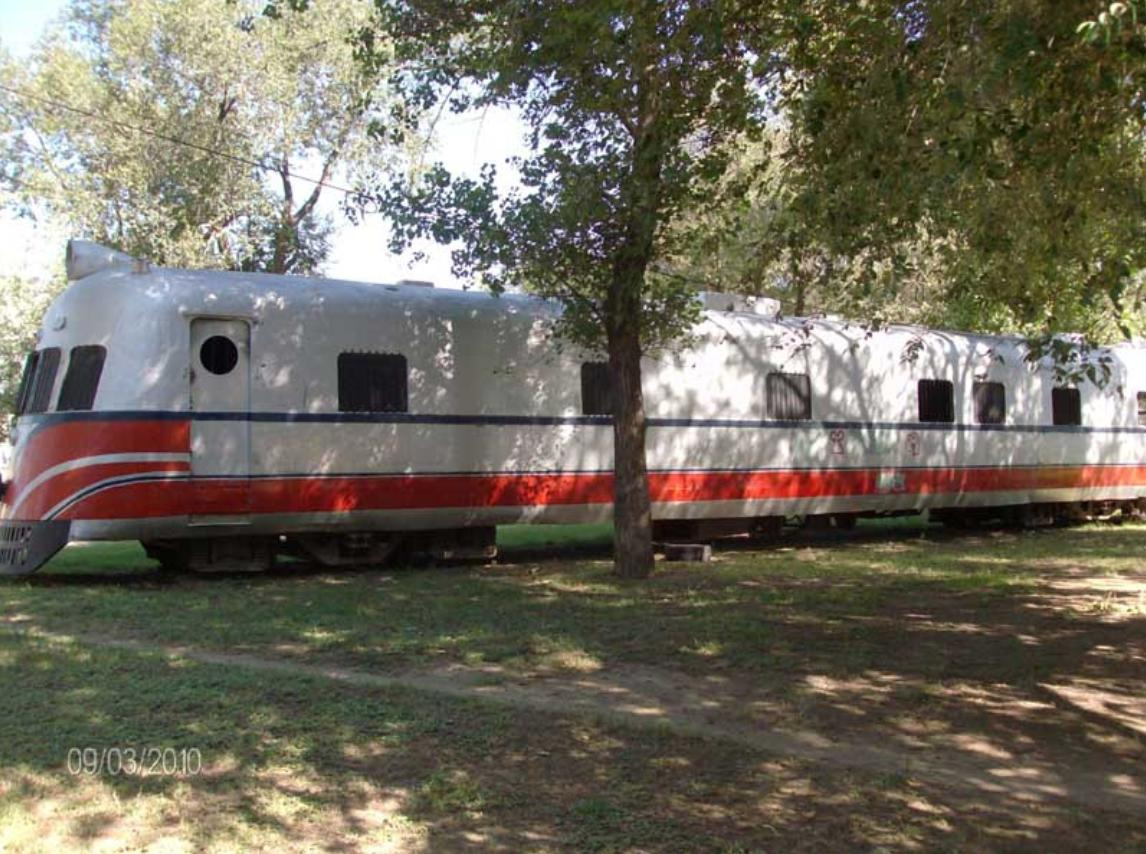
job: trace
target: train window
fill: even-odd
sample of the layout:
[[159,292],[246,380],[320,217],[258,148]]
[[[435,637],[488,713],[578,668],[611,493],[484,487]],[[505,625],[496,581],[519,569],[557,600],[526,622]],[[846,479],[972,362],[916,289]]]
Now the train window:
[[923,379],[918,381],[917,389],[918,403],[918,420],[922,422],[945,423],[954,423],[954,390],[952,381],[944,380]]
[[343,412],[408,412],[408,368],[405,356],[398,354],[370,353],[341,353],[338,358],[338,380],[339,410]]
[[39,355],[39,351],[32,351],[27,355],[22,376],[16,397],[15,414],[20,415],[25,411],[31,386],[31,381],[38,363]]
[[1080,391],[1076,388],[1059,387],[1052,389],[1052,421],[1054,425],[1061,425],[1068,426],[1081,425],[1081,402]]
[[57,405],[57,411],[69,411],[90,410],[93,405],[106,355],[105,347],[97,345],[85,345],[72,348],[68,364]]
[[199,357],[204,368],[212,374],[225,375],[231,372],[238,363],[239,355],[237,346],[231,339],[221,335],[215,335],[204,340],[200,348]]
[[811,416],[810,380],[806,374],[796,373],[770,372],[766,379],[766,401],[768,417],[781,420],[809,420]]
[[26,404],[23,411],[29,413],[39,413],[46,412],[49,406],[60,359],[60,349],[53,347],[39,351],[34,370],[26,396]]
[[973,394],[976,422],[982,424],[1001,424],[1005,423],[1006,399],[1005,386],[998,382],[974,382],[973,387]]
[[1138,424],[1141,426],[1146,426],[1146,392],[1137,392],[1137,408]]
[[584,415],[612,415],[614,411],[612,382],[607,363],[603,362],[586,362],[581,365],[581,389],[582,411]]

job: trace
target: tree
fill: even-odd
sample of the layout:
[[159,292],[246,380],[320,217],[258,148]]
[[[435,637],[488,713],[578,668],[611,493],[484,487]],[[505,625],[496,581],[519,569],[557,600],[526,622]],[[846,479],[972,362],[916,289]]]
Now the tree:
[[1142,331],[1141,277],[1146,261],[1146,207],[1141,90],[1132,71],[1142,63],[1141,34],[1125,33],[1125,42],[1110,50],[1077,35],[1079,24],[1094,16],[1092,0],[975,2],[960,0],[869,0],[854,4],[830,4],[788,18],[789,67],[784,94],[791,133],[786,180],[799,214],[799,244],[838,261],[873,257],[897,269],[912,252],[929,256],[943,283],[938,296],[944,316],[956,325],[1043,335],[1060,330],[1084,331],[1098,338],[1125,337]]
[[[394,158],[395,146],[377,146],[392,111],[401,109],[383,83],[389,48],[368,4],[355,0],[329,0],[311,5],[304,0],[219,2],[212,0],[72,0],[64,26],[51,31],[25,66],[7,61],[0,70],[0,110],[6,118],[4,181],[18,210],[66,219],[77,233],[167,265],[312,272],[326,255],[330,221],[316,209],[324,187],[299,179],[302,174],[323,182],[350,177]],[[372,64],[358,61],[365,44],[370,46]]]
[[919,227],[916,234],[883,246],[849,242],[848,234],[837,235],[809,190],[798,161],[789,156],[792,145],[788,129],[774,126],[759,140],[737,140],[726,174],[713,184],[705,199],[672,224],[674,251],[661,262],[674,274],[695,281],[705,281],[714,290],[768,296],[778,300],[785,315],[836,314],[879,327],[884,320],[933,326],[957,326],[964,322],[953,311],[947,297],[950,283],[945,262],[952,251],[946,240]]
[[549,0],[490,0],[460,4],[431,0],[381,2],[404,46],[406,80],[426,103],[441,99],[454,109],[507,105],[518,107],[528,126],[530,154],[520,162],[521,188],[499,195],[492,167],[476,180],[454,178],[439,167],[429,171],[420,185],[389,194],[383,204],[394,219],[398,247],[421,235],[463,244],[453,254],[455,273],[479,279],[496,293],[513,284],[562,302],[564,309],[557,333],[568,341],[607,353],[613,401],[615,564],[620,575],[642,577],[652,570],[651,517],[645,457],[646,421],[641,386],[641,358],[679,339],[699,317],[694,288],[678,279],[651,274],[650,265],[665,249],[665,223],[690,204],[707,179],[723,170],[720,141],[751,126],[758,115],[748,5],[735,2],[655,2],[651,0],[613,0],[592,4],[571,4]]
[[0,291],[3,295],[0,305],[0,441],[8,438],[8,414],[14,412],[16,407],[15,397],[19,387],[26,356],[34,348],[38,326],[50,303],[65,284],[61,279],[48,283],[18,277],[6,276],[0,279]]
[[729,172],[716,187],[703,211],[680,224],[682,251],[672,260],[676,269],[692,277],[715,271],[723,287],[776,295],[792,313],[828,311],[877,323],[886,319],[970,329],[1020,332],[1039,339],[1059,330],[1083,331],[1101,341],[1145,332],[1143,257],[1144,186],[1141,87],[1145,55],[1139,3],[1113,3],[1103,15],[1078,26],[1087,4],[975,3],[930,1],[834,4],[787,17],[786,88],[778,97],[777,122],[761,142],[740,141]]

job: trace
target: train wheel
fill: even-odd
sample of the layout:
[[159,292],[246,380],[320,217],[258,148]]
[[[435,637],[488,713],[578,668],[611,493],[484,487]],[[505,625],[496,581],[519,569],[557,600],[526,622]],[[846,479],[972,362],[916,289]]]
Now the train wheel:
[[169,571],[206,573],[225,572],[262,572],[273,567],[278,543],[274,538],[258,537],[227,537],[195,539],[151,541],[144,542],[143,546],[149,557],[158,560],[162,568]]
[[807,531],[817,533],[826,531],[831,529],[832,525],[832,519],[831,515],[825,514],[810,514],[803,517],[802,528]]
[[179,573],[187,572],[190,568],[186,557],[177,542],[167,541],[142,541],[141,544],[148,557],[158,562],[162,570],[166,572]]
[[943,508],[930,511],[928,521],[940,523],[945,529],[953,531],[964,531],[974,527],[974,521],[968,512],[949,508]]
[[804,517],[803,528],[811,532],[825,532],[831,530],[849,531],[855,528],[857,520],[857,515],[848,513],[838,513],[834,514],[811,514]]
[[1048,527],[1054,525],[1055,517],[1053,511],[1045,505],[1022,505],[1003,515],[1005,523],[1009,526],[1027,530]]
[[752,536],[757,538],[769,540],[778,538],[782,535],[785,519],[781,516],[769,516],[767,517],[758,517],[755,522],[752,532]]
[[365,532],[349,532],[336,534],[314,534],[292,535],[287,538],[288,546],[302,558],[325,567],[378,566],[387,563],[403,540],[400,535]]
[[396,559],[418,565],[433,565],[439,562],[456,561],[487,561],[495,559],[498,553],[495,526],[412,532],[404,537]]

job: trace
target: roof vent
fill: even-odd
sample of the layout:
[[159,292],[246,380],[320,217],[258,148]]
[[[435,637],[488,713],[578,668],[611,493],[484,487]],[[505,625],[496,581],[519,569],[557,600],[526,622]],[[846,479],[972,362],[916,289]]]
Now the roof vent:
[[716,311],[731,311],[744,310],[737,304],[743,302],[744,298],[738,295],[718,292],[703,291],[699,293],[699,298],[701,303],[705,309]]
[[780,301],[776,299],[756,296],[757,297],[750,297],[751,303],[751,311],[757,315],[774,319],[780,317],[781,305]]
[[402,279],[397,282],[398,285],[413,287],[428,288],[434,288],[434,282],[426,280]]
[[135,270],[139,267],[139,261],[129,255],[91,241],[81,240],[69,240],[67,245],[65,264],[68,281],[75,281],[107,269],[120,268]]
[[760,296],[704,291],[699,294],[700,301],[705,309],[716,311],[751,313],[761,316],[773,318],[778,317],[780,312],[780,304],[778,300]]

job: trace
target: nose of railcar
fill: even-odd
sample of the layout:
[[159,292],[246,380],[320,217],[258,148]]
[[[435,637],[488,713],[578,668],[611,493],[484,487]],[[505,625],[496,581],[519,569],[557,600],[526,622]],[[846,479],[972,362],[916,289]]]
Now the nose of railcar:
[[37,519],[20,518],[20,508],[15,505],[21,488],[20,467],[20,448],[11,449],[11,460],[5,465],[0,467],[0,575],[27,575],[39,569],[69,541],[70,522],[65,520]]

